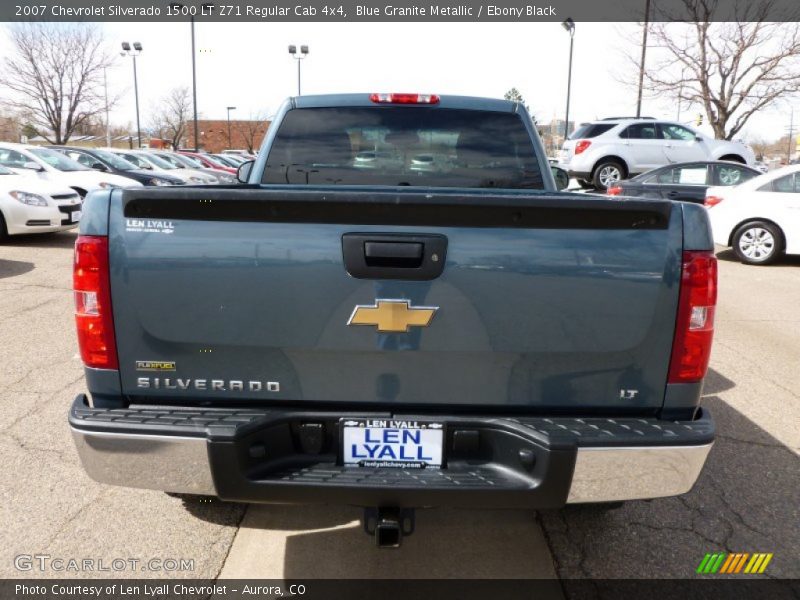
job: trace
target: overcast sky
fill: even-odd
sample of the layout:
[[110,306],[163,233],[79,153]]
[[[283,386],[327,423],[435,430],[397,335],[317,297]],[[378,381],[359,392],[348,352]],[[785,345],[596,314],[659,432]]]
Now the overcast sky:
[[[286,96],[297,94],[296,64],[287,51],[288,44],[309,44],[311,54],[302,62],[302,93],[405,91],[501,97],[511,86],[517,87],[541,123],[565,116],[569,36],[558,23],[351,23],[197,23],[196,28],[198,92],[198,110],[204,118],[226,118],[226,106],[237,106],[231,118],[245,118],[255,113],[272,114]],[[621,55],[637,47],[642,27],[632,23],[578,23],[575,36],[571,110],[571,121],[635,114],[636,90],[616,81],[621,77],[636,82],[636,68],[627,69]],[[141,41],[145,50],[137,60],[141,119],[144,127],[156,102],[174,86],[191,86],[190,24],[186,21],[173,23],[102,23],[109,45],[116,53],[122,41]],[[110,95],[123,93],[123,100],[111,111],[111,123],[135,125],[131,58],[118,57],[116,66],[107,72]],[[779,138],[788,126],[788,104],[750,119],[745,137]],[[677,118],[676,102],[645,98],[643,114],[661,118]],[[692,122],[700,109],[696,106],[682,111],[681,121]],[[7,40],[0,41],[0,53],[7,48]]]

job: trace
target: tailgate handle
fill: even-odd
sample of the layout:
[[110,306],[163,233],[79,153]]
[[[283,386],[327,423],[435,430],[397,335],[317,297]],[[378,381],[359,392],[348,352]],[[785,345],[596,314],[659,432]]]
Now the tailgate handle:
[[365,261],[367,265],[373,267],[417,268],[422,264],[424,244],[416,242],[387,242],[365,241],[364,246]]
[[344,265],[348,273],[355,278],[368,279],[429,280],[439,277],[443,271],[447,247],[447,237],[437,234],[347,233],[342,236],[342,246]]

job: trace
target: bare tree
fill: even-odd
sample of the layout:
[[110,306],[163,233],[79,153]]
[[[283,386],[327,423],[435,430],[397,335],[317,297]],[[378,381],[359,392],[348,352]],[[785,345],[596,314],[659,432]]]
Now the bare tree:
[[250,114],[248,120],[236,122],[236,129],[243,139],[247,148],[248,152],[252,153],[260,141],[266,133],[270,123],[264,113],[259,112],[255,114]]
[[645,77],[649,90],[655,94],[702,106],[717,138],[730,140],[739,133],[753,114],[800,90],[800,25],[796,22],[767,22],[774,8],[772,0],[755,0],[735,5],[735,18],[733,22],[712,22],[721,0],[674,0],[681,6],[680,23],[662,21],[651,25],[651,38],[661,58],[646,69]]
[[159,109],[154,110],[152,128],[158,136],[169,140],[173,149],[177,150],[180,146],[182,140],[186,134],[191,106],[191,96],[187,86],[173,88],[160,102]]
[[113,62],[105,49],[100,29],[93,25],[81,24],[27,23],[10,27],[10,39],[13,50],[5,59],[0,74],[0,86],[8,92],[4,104],[29,116],[31,126],[51,143],[60,144],[66,143],[76,130],[106,109],[103,84],[103,70]]
[[753,150],[757,160],[763,160],[763,158],[770,146],[770,142],[766,141],[763,136],[758,135],[747,141]]

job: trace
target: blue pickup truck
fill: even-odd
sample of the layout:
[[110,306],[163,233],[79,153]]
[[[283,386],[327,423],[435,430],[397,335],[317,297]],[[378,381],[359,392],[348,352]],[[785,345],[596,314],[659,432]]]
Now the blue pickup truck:
[[433,506],[535,508],[669,496],[688,492],[698,477],[714,439],[713,419],[699,404],[712,341],[717,271],[709,225],[703,206],[652,200],[627,200],[562,192],[525,107],[511,101],[416,94],[349,94],[290,98],[281,108],[255,162],[241,165],[239,186],[112,190],[89,195],[76,246],[74,279],[78,336],[89,392],[74,399],[68,419],[84,468],[97,482],[247,502],[348,504],[365,507],[365,527],[382,547],[396,545],[413,530],[413,508]]

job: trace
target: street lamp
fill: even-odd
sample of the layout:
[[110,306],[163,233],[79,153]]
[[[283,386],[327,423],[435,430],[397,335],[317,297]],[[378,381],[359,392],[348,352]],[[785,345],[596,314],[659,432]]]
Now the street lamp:
[[142,44],[138,42],[133,42],[133,48],[131,48],[131,44],[127,42],[122,42],[121,47],[122,47],[121,56],[131,56],[133,60],[134,79],[137,132],[138,145],[139,149],[142,146],[141,139],[138,93],[138,83],[136,61],[136,57],[142,53]]
[[568,70],[568,82],[567,91],[566,110],[564,132],[565,142],[569,133],[569,110],[570,104],[571,82],[572,61],[573,53],[573,48],[575,28],[575,22],[570,18],[568,18],[562,22],[562,27],[569,33],[570,37],[569,65]]
[[647,45],[647,39],[649,26],[650,0],[645,0],[645,13],[642,38],[642,44],[640,65],[638,86],[638,90],[636,114],[637,119],[641,116],[641,111],[643,88],[643,84],[645,69],[645,64]]
[[[195,44],[195,22],[194,13],[190,14],[191,34],[192,75],[192,83],[194,130],[194,150],[196,153],[199,149],[198,122],[197,101],[196,57]],[[205,3],[201,5],[202,15],[207,15],[213,12],[216,7],[210,3]],[[187,8],[184,4],[177,2],[173,2],[169,4],[173,11],[180,11]]]
[[230,149],[232,148],[231,135],[230,117],[230,113],[232,110],[236,110],[236,106],[228,106],[227,109],[227,117],[228,139],[228,148]]
[[309,49],[307,45],[300,45],[300,53],[297,52],[297,47],[294,45],[289,45],[288,51],[293,58],[297,60],[298,78],[298,96],[302,95],[301,94],[301,63],[302,59],[306,58],[309,53]]
[[104,81],[104,89],[105,111],[105,118],[106,146],[111,147],[110,125],[109,116],[109,112],[108,89],[107,80],[106,67],[103,67]]

